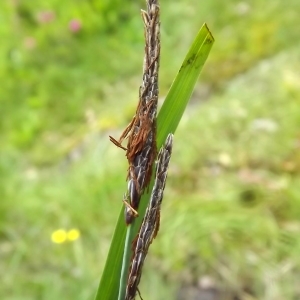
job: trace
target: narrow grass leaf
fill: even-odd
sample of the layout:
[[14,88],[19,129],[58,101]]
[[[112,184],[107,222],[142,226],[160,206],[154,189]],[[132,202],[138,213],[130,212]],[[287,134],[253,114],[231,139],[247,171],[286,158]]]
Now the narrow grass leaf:
[[120,277],[122,265],[122,261],[124,249],[124,244],[126,233],[126,226],[124,220],[124,208],[122,207],[117,223],[106,261],[105,267],[102,275],[96,296],[95,300],[112,300],[118,298]]
[[190,98],[203,66],[213,45],[214,39],[209,30],[206,24],[204,24],[197,35],[173,83],[159,112],[157,122],[158,129],[157,136],[157,145],[158,149],[161,147],[169,133],[174,133],[179,123]]

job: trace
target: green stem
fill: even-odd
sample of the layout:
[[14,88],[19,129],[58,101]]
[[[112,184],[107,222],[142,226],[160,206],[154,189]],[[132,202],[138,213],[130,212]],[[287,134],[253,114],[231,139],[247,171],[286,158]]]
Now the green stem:
[[123,300],[125,299],[125,295],[127,283],[128,274],[129,270],[130,259],[131,251],[131,241],[132,241],[134,237],[134,233],[133,226],[135,221],[134,220],[132,224],[128,226],[126,234],[124,249],[123,259],[121,273],[120,278],[120,282],[118,300]]

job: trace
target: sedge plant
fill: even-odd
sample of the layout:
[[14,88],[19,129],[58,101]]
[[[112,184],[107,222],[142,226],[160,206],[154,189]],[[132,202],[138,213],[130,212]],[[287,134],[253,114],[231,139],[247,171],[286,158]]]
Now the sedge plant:
[[[185,58],[172,84],[164,102],[158,114],[157,121],[157,149],[161,147],[169,133],[174,134],[187,105],[204,64],[214,43],[214,38],[205,23],[200,29]],[[124,209],[122,206],[118,219],[113,236],[106,262],[98,288],[96,295],[95,300],[123,300],[125,293],[128,269],[130,264],[131,250],[131,244],[138,232],[148,204],[153,184],[153,177],[149,188],[142,196],[139,208],[139,216],[130,226],[126,227],[124,220]]]

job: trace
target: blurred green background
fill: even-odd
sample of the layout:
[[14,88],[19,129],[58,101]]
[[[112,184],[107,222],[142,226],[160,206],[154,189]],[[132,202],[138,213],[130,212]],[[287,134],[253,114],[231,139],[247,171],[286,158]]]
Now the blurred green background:
[[[149,252],[140,289],[145,299],[199,299],[204,287],[210,286],[218,299],[300,299],[298,279],[300,274],[300,107],[299,0],[205,1],[193,0],[161,1],[161,32],[162,48],[160,78],[161,103],[193,39],[202,24],[206,21],[216,40],[189,106],[174,137],[174,148],[164,200],[160,232]],[[98,0],[57,1],[1,0],[0,5],[0,144],[0,247],[1,299],[93,299],[100,278],[126,186],[126,161],[123,151],[109,143],[108,135],[118,137],[134,114],[141,77],[143,53],[143,28],[139,10],[145,7],[144,1]],[[63,233],[76,228],[80,233],[79,238]]]

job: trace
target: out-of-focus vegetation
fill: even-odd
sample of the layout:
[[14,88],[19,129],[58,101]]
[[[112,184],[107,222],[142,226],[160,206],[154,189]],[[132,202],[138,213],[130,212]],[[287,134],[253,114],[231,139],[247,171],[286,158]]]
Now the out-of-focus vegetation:
[[[162,23],[161,96],[165,95],[194,36],[203,22],[207,22],[216,40],[191,104],[175,136],[175,144],[163,206],[161,230],[148,256],[141,289],[146,299],[173,299],[204,276],[212,277],[220,287],[240,295],[252,293],[254,299],[298,299],[300,295],[297,279],[300,275],[300,175],[300,94],[298,21],[299,1],[228,1],[166,1],[161,2]],[[108,133],[117,136],[133,115],[138,94],[143,53],[143,29],[138,10],[144,6],[144,1],[129,2],[125,6],[123,1],[37,1],[5,0],[0,2],[0,124],[1,128],[0,171],[0,269],[2,276],[0,298],[7,299],[92,299],[97,287],[126,185],[126,163],[121,150],[108,143]],[[51,240],[51,235],[61,228],[67,230],[77,228],[81,234],[74,242],[70,236]]]

